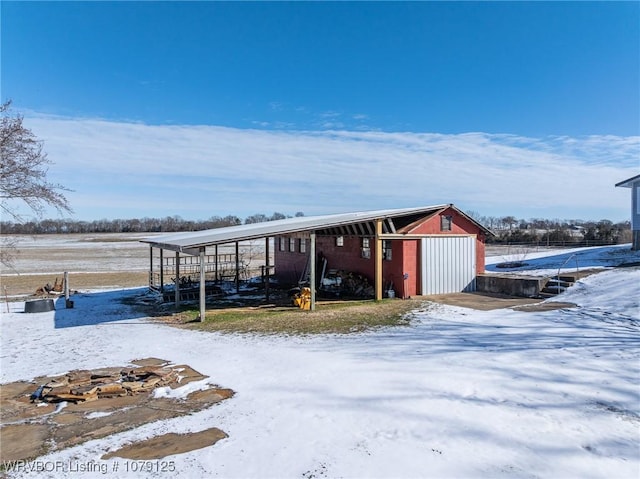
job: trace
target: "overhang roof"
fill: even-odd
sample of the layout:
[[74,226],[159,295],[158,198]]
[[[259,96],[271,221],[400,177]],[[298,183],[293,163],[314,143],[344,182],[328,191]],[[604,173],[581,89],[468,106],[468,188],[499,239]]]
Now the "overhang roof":
[[618,187],[625,187],[629,188],[633,187],[634,182],[635,183],[640,182],[640,174],[623,181],[616,184],[615,186]]
[[478,227],[483,232],[492,236],[492,232],[450,204],[432,206],[347,213],[318,216],[299,217],[198,231],[167,234],[142,239],[141,242],[164,249],[195,254],[198,248],[289,234],[314,231],[317,235],[352,235],[373,236],[375,232],[375,220],[379,219],[383,220],[383,234],[396,234],[397,230],[421,218],[435,214],[448,208],[453,208]]

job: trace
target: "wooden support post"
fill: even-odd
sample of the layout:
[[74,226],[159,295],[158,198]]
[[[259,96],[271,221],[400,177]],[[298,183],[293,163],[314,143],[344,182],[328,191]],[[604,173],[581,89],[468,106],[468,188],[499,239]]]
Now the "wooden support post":
[[376,219],[375,229],[376,227],[375,236],[375,300],[377,301],[382,300],[383,295],[382,274],[383,263],[382,252],[383,251],[382,244],[382,219]]
[[310,310],[313,311],[315,310],[316,302],[316,263],[317,265],[316,256],[316,233],[311,231],[310,238],[310,289],[311,295],[310,306]]
[[205,253],[205,247],[200,247],[200,277],[199,294],[200,314],[199,318],[200,322],[204,322],[206,311],[206,276]]
[[175,282],[175,305],[176,311],[180,306],[180,256],[179,252],[175,252],[175,275],[176,273]]
[[270,245],[270,240],[268,236],[265,241],[265,252],[266,250],[265,259],[265,272],[264,276],[265,286],[265,301],[268,302],[269,300],[269,277]]
[[235,248],[236,268],[235,280],[236,284],[236,293],[240,293],[239,267],[239,244],[236,240],[235,244]]

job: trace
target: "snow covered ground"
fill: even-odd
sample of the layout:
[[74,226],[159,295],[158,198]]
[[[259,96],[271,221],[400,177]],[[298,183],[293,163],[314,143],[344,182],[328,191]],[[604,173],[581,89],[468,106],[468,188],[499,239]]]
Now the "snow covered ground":
[[[586,269],[610,268],[625,265],[640,263],[640,251],[631,251],[628,244],[614,246],[571,248],[566,248],[543,251],[537,251],[523,247],[519,247],[517,252],[512,254],[492,256],[486,256],[486,273],[516,273],[520,275],[553,276],[559,273],[568,273]],[[503,263],[518,262],[524,266],[505,268]]]
[[[24,303],[12,303],[1,319],[1,383],[79,369],[124,365],[137,358],[156,357],[189,365],[210,377],[210,381],[237,391],[233,398],[190,416],[162,421],[45,456],[40,461],[57,461],[69,468],[36,477],[100,477],[98,472],[77,472],[78,466],[93,461],[105,466],[109,477],[181,477],[268,478],[461,478],[496,477],[521,478],[637,478],[640,474],[640,267],[607,270],[583,279],[556,299],[578,303],[578,308],[543,312],[504,310],[478,311],[426,302],[409,326],[390,328],[364,334],[303,337],[228,335],[175,329],[138,316],[118,299],[144,294],[142,290],[106,291],[75,295],[75,308],[35,314],[22,314]],[[169,432],[193,432],[212,427],[222,428],[230,436],[211,447],[164,459],[174,461],[175,473],[133,472],[124,459],[100,460],[102,455],[127,443]],[[628,247],[611,250],[617,258],[628,255]],[[34,477],[34,473],[10,473],[9,477]]]

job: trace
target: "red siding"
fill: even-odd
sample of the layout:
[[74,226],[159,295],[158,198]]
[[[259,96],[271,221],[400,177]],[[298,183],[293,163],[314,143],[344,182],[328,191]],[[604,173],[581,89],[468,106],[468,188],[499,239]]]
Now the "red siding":
[[275,275],[283,285],[297,285],[297,284],[307,265],[310,243],[309,239],[305,239],[306,249],[306,253],[300,253],[300,246],[297,239],[294,252],[289,252],[289,238],[286,238],[285,245],[285,251],[280,251],[280,238],[276,237],[274,243],[274,253]]

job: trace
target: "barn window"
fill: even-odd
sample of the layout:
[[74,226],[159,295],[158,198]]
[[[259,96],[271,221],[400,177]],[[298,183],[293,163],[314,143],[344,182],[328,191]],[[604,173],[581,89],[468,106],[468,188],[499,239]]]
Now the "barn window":
[[285,245],[286,243],[286,238],[284,237],[280,237],[279,240],[279,250],[284,252],[285,251],[286,251]]
[[383,259],[386,260],[392,260],[392,242],[389,240],[383,240],[383,245],[382,251]]
[[370,239],[368,238],[362,238],[361,255],[362,258],[369,259],[371,256],[370,243]]
[[441,231],[451,231],[452,229],[452,216],[450,215],[442,215],[441,218]]
[[299,239],[299,252],[301,253],[305,253],[306,251],[306,241],[304,238],[300,238],[302,239]]
[[336,239],[336,246],[340,247],[344,246],[344,237],[342,236],[337,236]]
[[296,239],[292,237],[289,241],[289,251],[291,252],[295,252],[295,249]]

